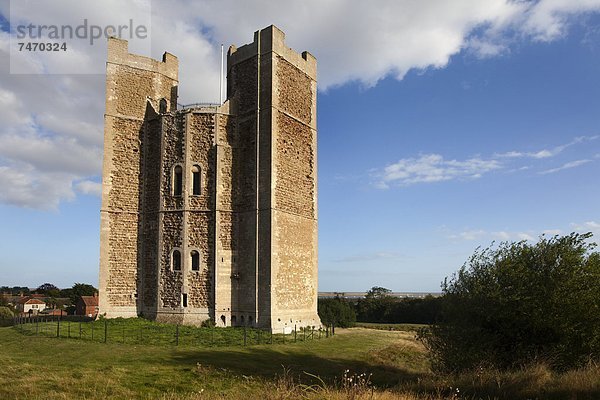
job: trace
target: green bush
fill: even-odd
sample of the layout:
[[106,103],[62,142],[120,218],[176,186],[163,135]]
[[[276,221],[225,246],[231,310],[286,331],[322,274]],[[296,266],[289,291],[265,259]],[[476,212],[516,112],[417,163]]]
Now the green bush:
[[0,319],[9,319],[13,318],[13,313],[9,308],[4,306],[0,306]]
[[335,298],[318,299],[318,313],[322,323],[328,326],[334,325],[337,327],[347,328],[353,326],[356,321],[356,316],[353,305],[341,298],[337,297]]
[[450,280],[444,282],[441,321],[420,331],[419,336],[430,352],[433,366],[440,370],[451,371],[466,370],[484,366],[491,366],[504,369],[526,365],[541,360],[553,368],[562,370],[579,367],[591,360],[600,360],[600,254],[593,251],[596,245],[587,242],[592,234],[574,234],[549,239],[542,236],[537,244],[530,245],[524,241],[516,243],[502,243],[496,248],[478,249],[470,259]]

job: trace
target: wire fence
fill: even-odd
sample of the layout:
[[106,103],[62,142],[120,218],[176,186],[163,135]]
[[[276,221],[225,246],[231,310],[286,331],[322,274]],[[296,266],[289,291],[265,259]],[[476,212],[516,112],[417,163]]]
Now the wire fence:
[[276,332],[249,327],[229,327],[225,328],[207,327],[200,327],[172,324],[163,324],[141,319],[105,319],[93,320],[87,317],[29,316],[27,317],[16,317],[13,322],[15,329],[27,336],[54,337],[58,338],[91,341],[103,343],[113,343],[154,345],[191,346],[212,347],[241,346],[305,342],[329,338],[335,334],[335,326],[323,328],[307,327],[296,327],[290,332]]

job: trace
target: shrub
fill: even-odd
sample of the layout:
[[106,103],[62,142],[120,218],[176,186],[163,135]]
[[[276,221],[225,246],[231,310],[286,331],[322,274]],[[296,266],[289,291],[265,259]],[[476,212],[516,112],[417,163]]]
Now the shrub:
[[336,297],[337,298],[321,299],[318,300],[318,313],[322,323],[329,326],[334,325],[337,327],[347,328],[353,326],[356,321],[356,315],[353,307],[349,302],[342,298]]
[[443,283],[443,298],[440,322],[422,330],[418,335],[430,352],[434,368],[453,371],[470,369],[486,365],[504,369],[530,364],[535,360],[542,360],[555,369],[567,369],[581,366],[591,359],[600,359],[600,254],[592,251],[596,245],[586,242],[592,234],[574,234],[549,239],[542,236],[537,244],[531,245],[524,241],[516,243],[501,243],[498,248],[478,249],[468,261],[450,280]]
[[0,306],[0,319],[9,319],[13,318],[13,313],[8,307]]

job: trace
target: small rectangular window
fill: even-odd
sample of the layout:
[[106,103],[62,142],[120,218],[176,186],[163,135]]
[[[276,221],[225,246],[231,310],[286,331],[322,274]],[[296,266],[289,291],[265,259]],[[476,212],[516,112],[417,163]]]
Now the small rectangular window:
[[183,307],[188,307],[188,296],[185,292],[183,295],[182,293],[182,301]]
[[175,271],[180,271],[181,269],[181,254],[179,250],[174,250],[172,254],[172,269]]
[[191,257],[192,271],[199,271],[200,267],[200,259],[199,252],[194,250],[194,251],[191,252]]
[[173,195],[176,196],[180,196],[182,195],[183,183],[183,172],[181,166],[177,166],[174,168],[173,187]]
[[193,191],[193,195],[200,195],[201,193],[201,176],[200,169],[198,166],[194,166],[192,173]]

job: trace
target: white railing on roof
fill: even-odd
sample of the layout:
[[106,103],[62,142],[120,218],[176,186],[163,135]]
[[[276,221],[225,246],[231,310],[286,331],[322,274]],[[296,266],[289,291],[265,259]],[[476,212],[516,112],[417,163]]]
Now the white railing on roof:
[[177,104],[177,109],[181,110],[182,109],[196,108],[203,107],[218,107],[222,105],[218,103],[203,102],[199,102],[201,103],[194,103],[185,105],[178,103]]

